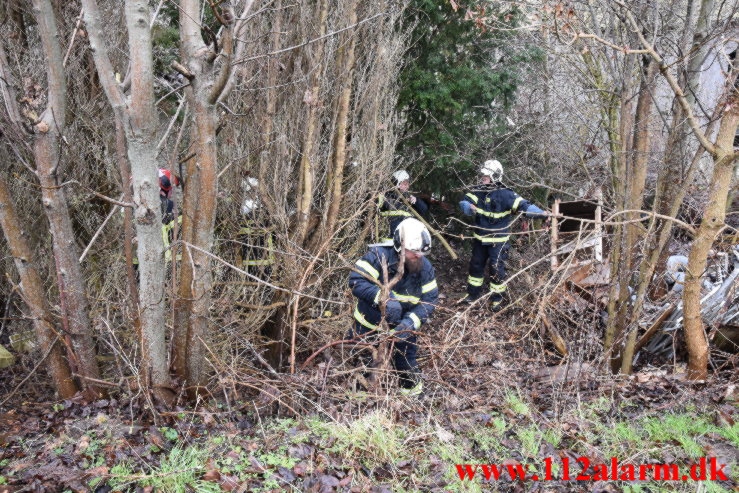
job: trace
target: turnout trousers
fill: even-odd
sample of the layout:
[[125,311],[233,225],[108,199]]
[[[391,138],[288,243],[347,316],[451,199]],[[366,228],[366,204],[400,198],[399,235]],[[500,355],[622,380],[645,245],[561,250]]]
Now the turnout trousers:
[[504,284],[506,277],[505,262],[507,258],[509,246],[509,241],[489,243],[484,243],[478,239],[474,239],[468,277],[467,288],[468,297],[472,300],[479,298],[482,294],[485,274],[485,269],[489,259],[490,265],[490,283],[491,305],[495,307],[501,303],[508,287]]
[[[416,343],[417,339],[415,334],[405,335],[405,339],[399,340],[395,339],[393,354],[392,356],[394,369],[398,373],[400,380],[400,386],[405,389],[413,388],[420,380],[420,371],[416,357],[418,348]],[[372,329],[367,328],[355,321],[348,335],[348,339],[363,338],[365,342],[371,343],[380,339],[380,333]],[[372,362],[372,357],[370,351],[362,351],[360,346],[356,354],[358,355],[359,363],[369,367]]]
[[269,276],[275,261],[272,232],[265,228],[249,226],[248,225],[241,228],[239,232],[239,240],[241,244],[242,268],[251,274],[258,275],[262,274]]

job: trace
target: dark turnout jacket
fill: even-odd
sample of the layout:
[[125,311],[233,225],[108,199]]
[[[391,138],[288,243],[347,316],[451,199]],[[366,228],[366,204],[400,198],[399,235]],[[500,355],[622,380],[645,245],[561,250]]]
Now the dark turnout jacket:
[[510,235],[510,227],[516,212],[526,212],[526,217],[534,217],[545,214],[541,209],[524,199],[515,192],[500,185],[481,185],[472,189],[466,194],[461,204],[465,210],[464,202],[474,205],[478,208],[474,220],[474,237],[484,243],[501,243],[507,241]]
[[[389,237],[391,237],[399,224],[405,219],[414,216],[408,207],[398,195],[397,191],[392,191],[378,195],[377,205],[380,211],[380,216],[387,219],[389,224]],[[416,197],[416,202],[410,206],[417,211],[423,217],[427,217],[429,205],[420,198]],[[411,198],[411,193],[404,193],[403,196],[407,199]]]
[[[391,247],[372,247],[369,252],[356,262],[355,267],[365,275],[352,271],[349,277],[349,286],[357,300],[354,315],[355,320],[360,324],[369,329],[378,329],[381,318],[381,313],[379,307],[380,287],[367,277],[378,281],[382,284],[386,281],[382,273],[382,257],[387,258],[388,274],[391,279],[396,275],[399,261],[399,254]],[[402,279],[394,286],[391,296],[401,302],[403,314],[400,324],[407,319],[413,322],[414,329],[418,329],[431,316],[438,298],[438,289],[434,270],[427,258],[422,257],[423,266],[420,272],[416,274],[405,273]]]

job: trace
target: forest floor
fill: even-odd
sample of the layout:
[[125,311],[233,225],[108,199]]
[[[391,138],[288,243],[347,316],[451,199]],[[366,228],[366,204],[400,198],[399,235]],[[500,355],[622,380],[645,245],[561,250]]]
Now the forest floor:
[[[229,379],[243,385],[227,387],[218,398],[161,412],[154,420],[140,397],[116,391],[106,400],[90,403],[80,400],[38,402],[43,389],[41,377],[32,376],[19,393],[0,410],[0,491],[159,491],[163,492],[210,491],[266,492],[271,491],[420,491],[539,491],[576,492],[739,491],[739,410],[739,375],[735,361],[722,362],[705,383],[686,382],[682,363],[642,363],[630,377],[614,376],[597,369],[597,362],[590,350],[573,351],[567,369],[552,370],[551,365],[562,362],[550,345],[531,329],[527,312],[518,304],[494,316],[483,308],[460,314],[454,303],[464,290],[466,258],[455,262],[441,254],[435,264],[443,298],[420,350],[426,390],[422,398],[401,397],[393,380],[376,393],[355,391],[350,382],[351,367],[340,359],[340,350],[328,351],[295,376],[278,376],[254,367]],[[712,457],[726,477],[711,481],[682,480],[705,456],[710,480]],[[35,363],[30,357],[15,366],[26,370],[0,374],[0,386],[14,390]],[[677,480],[654,479],[657,465],[679,465]],[[591,334],[565,334],[575,347],[593,347]],[[509,262],[518,267],[527,261],[525,248]],[[617,460],[617,480],[612,479],[612,460]],[[567,461],[570,480],[562,479]],[[476,476],[470,481],[465,464]],[[631,479],[628,464],[636,466]],[[349,324],[349,314],[339,323]],[[537,283],[534,272],[528,282]]]

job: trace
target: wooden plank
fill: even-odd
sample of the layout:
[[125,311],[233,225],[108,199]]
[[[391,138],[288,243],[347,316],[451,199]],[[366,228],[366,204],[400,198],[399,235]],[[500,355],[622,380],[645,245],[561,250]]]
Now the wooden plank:
[[557,350],[562,356],[568,356],[568,351],[566,343],[562,337],[544,313],[541,314],[543,324],[547,330],[552,341],[554,345]]
[[659,329],[665,321],[672,313],[674,310],[676,305],[671,305],[661,313],[655,321],[647,330],[644,334],[638,341],[636,344],[634,351],[635,352],[642,348],[645,344],[646,345],[653,336]]
[[558,220],[557,215],[559,215],[559,208],[560,200],[556,198],[553,204],[552,211],[553,216],[551,222],[551,266],[552,270],[556,270],[558,266],[557,250],[558,246]]
[[566,279],[565,283],[568,288],[582,298],[593,305],[601,307],[605,307],[605,303],[601,302],[600,299],[588,290],[582,287],[576,283]]

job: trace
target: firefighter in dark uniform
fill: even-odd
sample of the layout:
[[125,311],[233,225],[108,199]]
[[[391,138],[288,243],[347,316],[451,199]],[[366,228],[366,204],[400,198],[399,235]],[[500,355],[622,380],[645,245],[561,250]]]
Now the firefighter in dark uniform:
[[350,274],[348,284],[358,301],[354,311],[354,323],[348,337],[368,336],[370,340],[383,335],[379,333],[381,320],[379,284],[386,283],[382,270],[382,258],[386,259],[390,280],[397,274],[401,248],[405,250],[405,257],[403,277],[392,289],[391,296],[386,305],[386,323],[397,339],[394,346],[393,360],[394,366],[400,377],[401,393],[405,395],[418,395],[423,391],[423,385],[416,356],[417,352],[416,335],[410,331],[418,331],[433,313],[438,297],[438,290],[434,269],[425,255],[431,248],[431,237],[426,227],[415,218],[407,218],[399,224],[394,233],[392,246],[375,246],[355,264],[357,269]]
[[261,205],[258,195],[258,187],[259,183],[257,179],[249,177],[242,183],[245,195],[241,210],[244,223],[239,232],[241,245],[242,268],[251,274],[257,275],[261,274],[270,275],[274,262],[274,254],[272,233],[267,226],[263,223],[264,219],[261,214]]
[[[400,223],[405,219],[414,216],[405,203],[398,196],[397,192],[393,190],[387,193],[381,193],[378,197],[378,203],[379,213],[381,217],[386,219],[388,223],[388,235],[379,241],[388,242],[392,241],[393,232]],[[394,183],[398,190],[411,205],[422,217],[427,218],[429,206],[425,201],[409,193],[410,177],[406,170],[399,170],[392,174]]]
[[502,308],[502,303],[507,290],[505,263],[509,247],[510,227],[515,215],[520,212],[525,212],[527,217],[546,217],[547,213],[529,202],[502,184],[503,168],[498,160],[487,160],[480,169],[480,184],[467,192],[460,205],[464,214],[474,216],[473,245],[467,284],[467,295],[461,300],[466,303],[473,303],[482,296],[486,264],[490,261],[490,307],[496,311]]

